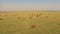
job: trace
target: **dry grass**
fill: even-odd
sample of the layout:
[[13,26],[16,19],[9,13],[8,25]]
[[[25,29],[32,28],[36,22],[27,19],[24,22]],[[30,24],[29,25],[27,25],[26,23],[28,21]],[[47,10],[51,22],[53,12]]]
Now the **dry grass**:
[[0,13],[0,34],[60,34],[60,12],[5,12],[3,13],[4,12]]

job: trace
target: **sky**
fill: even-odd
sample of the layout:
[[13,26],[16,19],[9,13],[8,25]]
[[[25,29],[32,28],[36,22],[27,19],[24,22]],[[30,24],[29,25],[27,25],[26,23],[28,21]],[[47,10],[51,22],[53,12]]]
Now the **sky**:
[[53,11],[51,10],[56,11],[60,11],[60,0],[0,0],[0,11],[23,11],[21,10],[25,11],[29,10],[27,11],[32,10],[30,11],[35,10],[42,10],[40,11],[49,10]]

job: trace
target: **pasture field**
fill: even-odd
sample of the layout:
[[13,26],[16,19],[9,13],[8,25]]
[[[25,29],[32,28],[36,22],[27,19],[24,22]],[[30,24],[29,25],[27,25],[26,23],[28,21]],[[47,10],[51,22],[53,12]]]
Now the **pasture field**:
[[0,34],[60,34],[60,12],[0,12]]

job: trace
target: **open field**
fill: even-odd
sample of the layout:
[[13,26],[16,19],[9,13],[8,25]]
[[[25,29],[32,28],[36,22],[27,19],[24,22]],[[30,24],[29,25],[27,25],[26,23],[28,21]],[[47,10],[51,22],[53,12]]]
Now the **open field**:
[[60,34],[60,12],[0,12],[0,34]]

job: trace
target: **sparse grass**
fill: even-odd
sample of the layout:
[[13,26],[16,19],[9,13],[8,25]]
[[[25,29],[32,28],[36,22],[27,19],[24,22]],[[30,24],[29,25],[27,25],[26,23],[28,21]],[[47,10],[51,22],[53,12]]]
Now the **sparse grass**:
[[60,12],[6,12],[8,13],[4,12],[1,12],[0,15],[0,34],[60,34]]

